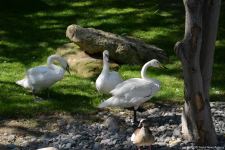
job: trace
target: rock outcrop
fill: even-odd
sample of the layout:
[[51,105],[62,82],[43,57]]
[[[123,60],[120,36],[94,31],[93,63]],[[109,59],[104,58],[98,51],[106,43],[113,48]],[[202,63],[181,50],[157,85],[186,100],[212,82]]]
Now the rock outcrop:
[[106,32],[92,28],[83,28],[77,25],[70,25],[69,27],[68,25],[66,32],[66,36],[73,42],[78,45],[79,45],[80,49],[84,51],[89,54],[92,54],[101,53],[105,50],[108,50],[110,54],[110,59],[114,60],[116,62],[123,64],[143,64],[148,61],[155,58],[161,60],[167,59],[165,52],[161,49],[155,46],[147,44],[144,42],[140,40],[129,37],[123,37],[112,33]]
[[[84,52],[85,51],[81,51],[77,45],[73,43],[69,43],[62,46],[57,49],[57,54],[58,54],[64,57],[68,62],[71,70],[76,73],[76,75],[83,77],[95,77],[101,73],[102,67],[103,61],[102,63],[102,58],[96,58],[92,57]],[[118,69],[119,65],[115,63],[111,63],[110,66],[113,70]]]

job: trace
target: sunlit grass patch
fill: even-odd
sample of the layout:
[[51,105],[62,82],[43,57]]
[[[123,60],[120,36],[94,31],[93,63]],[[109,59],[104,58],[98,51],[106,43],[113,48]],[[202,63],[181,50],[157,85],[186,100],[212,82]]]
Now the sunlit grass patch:
[[[161,82],[161,90],[153,97],[151,101],[183,102],[183,78],[181,64],[173,50],[175,42],[183,38],[184,28],[184,10],[182,1],[178,1],[174,2],[162,0],[125,1],[105,0],[84,0],[80,1],[72,0],[68,1],[64,0],[16,1],[14,1],[0,1],[0,86],[0,117],[15,117],[24,116],[33,117],[38,114],[59,112],[80,113],[87,113],[95,110],[101,100],[107,98],[96,91],[95,86],[95,78],[82,78],[75,75],[71,75],[65,74],[65,78],[52,86],[50,92],[50,98],[45,101],[39,103],[33,102],[33,97],[31,93],[15,84],[15,81],[24,77],[26,70],[32,67],[46,64],[46,60],[49,55],[55,54],[58,47],[70,41],[66,38],[65,33],[67,26],[71,24],[77,24],[84,27],[92,27],[117,34],[132,36],[142,40],[149,44],[153,44],[165,50],[169,57],[169,61],[164,64],[168,69],[158,69],[148,68],[148,76],[157,79]],[[215,59],[212,82],[212,87],[211,92],[212,100],[223,100],[225,89],[224,83],[225,79],[224,64],[224,52],[225,47],[224,32],[224,19],[221,19],[218,34],[218,41],[216,42]],[[132,66],[127,64],[125,65],[120,65],[119,71],[124,79],[140,77],[141,65]],[[224,12],[221,10],[221,17],[224,18]],[[40,96],[47,97],[44,91]],[[15,5],[10,5],[11,2]]]

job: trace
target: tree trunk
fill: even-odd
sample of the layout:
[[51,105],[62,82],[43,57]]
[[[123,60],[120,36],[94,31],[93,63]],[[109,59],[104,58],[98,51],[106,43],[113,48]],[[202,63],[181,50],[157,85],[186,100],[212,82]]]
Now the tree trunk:
[[184,0],[184,4],[186,13],[185,24],[185,32],[183,41],[178,41],[175,46],[175,52],[182,62],[184,78],[184,96],[185,102],[182,117],[182,132],[185,138],[196,143],[198,145],[217,145],[217,138],[215,130],[212,119],[210,107],[209,102],[209,90],[211,81],[213,60],[217,30],[218,23],[219,17],[220,6],[221,0]]

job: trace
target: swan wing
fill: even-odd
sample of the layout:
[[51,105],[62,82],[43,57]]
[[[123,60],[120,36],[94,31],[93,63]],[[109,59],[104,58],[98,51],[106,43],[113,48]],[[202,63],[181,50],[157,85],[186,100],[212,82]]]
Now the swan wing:
[[132,107],[133,105],[133,104],[129,102],[129,100],[124,97],[117,96],[113,96],[108,99],[102,102],[98,107],[99,108],[103,108],[112,106],[115,107],[119,107],[123,108]]
[[59,75],[55,73],[55,71],[47,67],[43,66],[37,66],[39,67],[32,68],[28,70],[27,75],[27,76],[29,80],[30,84],[35,85],[37,85],[41,87],[47,87],[51,85],[52,84],[57,81],[57,76]]
[[42,79],[47,78],[44,76],[47,76],[50,70],[48,67],[43,66],[40,66],[32,68],[27,71],[27,77],[30,79],[39,80],[37,79]]
[[145,97],[149,95],[153,95],[155,93],[160,89],[160,85],[157,83],[151,80],[147,80],[139,78],[131,78],[133,79],[129,79],[125,81],[124,81],[116,86],[111,92],[112,95],[120,96],[124,96],[130,99],[130,98],[137,97]]
[[97,79],[96,82],[96,89],[100,92],[107,94],[109,94],[110,91],[115,88],[115,86],[123,81],[121,77],[118,72],[113,71],[108,73],[105,72],[101,73]]
[[27,76],[26,76],[21,80],[16,81],[16,84],[25,88],[29,89],[30,87]]
[[16,85],[17,84],[24,87],[25,88],[32,88],[32,84],[35,84],[37,82],[38,78],[43,78],[44,75],[48,72],[48,68],[43,66],[37,66],[39,67],[35,67],[30,69],[26,72],[26,76],[21,80],[16,81]]
[[125,81],[117,85],[115,89],[110,92],[114,95],[113,96],[103,102],[99,105],[99,108],[102,108],[110,106],[116,106],[125,108],[128,107],[133,107],[133,106],[137,107],[141,104],[148,100],[160,89],[159,85],[154,82],[143,79],[138,78],[134,78]]
[[131,140],[134,144],[136,136],[134,132],[131,137]]
[[111,71],[109,74],[109,79],[112,81],[116,82],[116,84],[121,83],[123,80],[121,76],[118,72],[114,71]]

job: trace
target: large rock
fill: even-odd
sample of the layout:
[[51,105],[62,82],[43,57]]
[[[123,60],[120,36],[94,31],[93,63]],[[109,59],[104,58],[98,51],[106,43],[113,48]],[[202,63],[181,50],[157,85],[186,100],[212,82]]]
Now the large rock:
[[[85,51],[81,51],[77,45],[73,43],[69,43],[62,46],[57,49],[57,54],[58,54],[66,58],[72,71],[76,73],[78,76],[85,77],[95,77],[101,73],[103,63],[101,58],[96,58],[92,57],[84,52]],[[115,63],[111,63],[110,66],[111,69],[117,70],[119,66]]]
[[90,54],[100,53],[106,49],[109,50],[110,54],[110,58],[111,58],[115,61],[120,63],[133,64],[143,64],[148,61],[154,58],[161,60],[163,59],[167,59],[165,52],[161,49],[155,46],[147,44],[140,40],[128,37],[123,37],[112,33],[106,32],[92,28],[83,28],[77,25],[71,25],[67,27],[66,35],[70,40],[78,45],[79,45],[80,49]]

